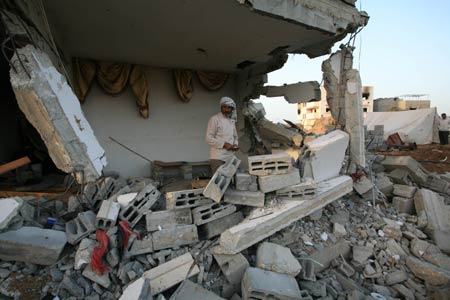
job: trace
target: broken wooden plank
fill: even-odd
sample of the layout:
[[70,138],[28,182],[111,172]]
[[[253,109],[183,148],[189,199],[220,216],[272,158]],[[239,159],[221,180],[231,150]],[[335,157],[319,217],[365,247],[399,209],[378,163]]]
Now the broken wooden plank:
[[50,199],[58,198],[63,200],[67,200],[73,194],[70,192],[68,192],[63,195],[64,190],[59,193],[53,192],[32,192],[12,191],[0,191],[0,198],[24,197],[25,197],[29,196],[38,198],[40,197],[44,197]]
[[23,166],[24,166],[30,163],[31,161],[28,156],[24,156],[26,157],[23,157],[2,165],[0,167],[0,175],[4,174],[11,171]]

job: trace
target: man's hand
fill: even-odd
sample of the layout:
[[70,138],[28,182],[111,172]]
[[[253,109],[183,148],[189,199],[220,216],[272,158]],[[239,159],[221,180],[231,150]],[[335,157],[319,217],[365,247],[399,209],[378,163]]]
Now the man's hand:
[[230,150],[235,151],[239,150],[239,149],[238,145],[234,144],[233,146],[232,144],[232,149]]
[[229,143],[225,142],[223,146],[224,149],[229,150],[233,150],[233,145]]

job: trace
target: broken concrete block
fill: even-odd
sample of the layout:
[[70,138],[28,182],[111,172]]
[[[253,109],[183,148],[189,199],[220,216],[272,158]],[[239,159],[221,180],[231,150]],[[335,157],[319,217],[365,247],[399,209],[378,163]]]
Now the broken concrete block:
[[230,283],[235,284],[241,283],[243,275],[245,271],[249,266],[247,259],[240,253],[232,255],[222,254],[218,254],[214,253],[213,255],[224,275]]
[[237,172],[235,175],[235,182],[236,190],[239,191],[257,191],[258,188],[257,183],[257,176],[251,175],[247,173],[243,173]]
[[11,220],[19,213],[20,206],[22,205],[22,201],[20,199],[10,198],[3,198],[1,199],[0,200],[0,231],[6,228]]
[[406,260],[406,265],[415,276],[425,281],[431,285],[450,285],[450,272],[446,270],[424,261],[418,259],[410,255]]
[[333,225],[333,233],[337,238],[342,237],[347,235],[347,231],[346,231],[345,227],[338,223],[334,222]]
[[401,257],[406,257],[407,255],[405,251],[403,249],[395,240],[391,238],[386,243],[386,252],[391,255],[398,255]]
[[399,196],[405,198],[413,198],[414,195],[417,190],[417,188],[412,186],[396,184],[394,184],[394,188],[393,193],[394,195]]
[[373,183],[366,177],[368,176],[361,176],[360,179],[354,182],[353,186],[356,192],[360,195],[362,195],[372,190],[373,186]]
[[153,252],[153,243],[152,236],[147,236],[141,239],[142,240],[134,239],[134,240],[129,251],[128,252],[128,256],[135,256],[139,255]]
[[128,221],[131,227],[134,227],[144,215],[144,214],[148,213],[153,204],[159,199],[160,193],[153,184],[147,184],[128,205],[120,212],[119,216],[121,220]]
[[387,176],[391,178],[395,185],[396,184],[407,185],[411,185],[412,183],[412,179],[407,170],[403,169],[394,169],[394,170],[387,174]]
[[450,256],[446,255],[441,252],[438,246],[429,243],[423,240],[420,240],[416,238],[411,241],[410,245],[410,249],[413,254],[419,258],[422,258],[428,262],[445,269],[450,271]]
[[432,239],[440,249],[444,252],[448,254],[450,254],[450,230],[434,230],[431,236]]
[[137,195],[138,193],[136,192],[134,193],[128,193],[120,195],[117,196],[117,201],[119,204],[121,208],[125,208]]
[[170,192],[166,193],[166,209],[171,210],[173,209],[192,208],[208,204],[214,202],[208,198],[203,195],[203,189],[192,189],[190,190],[186,190]]
[[348,241],[341,239],[337,243],[329,245],[326,247],[311,254],[310,257],[313,260],[320,263],[320,265],[315,264],[314,268],[316,273],[320,272],[324,270],[330,266],[331,262],[341,256],[344,257],[348,257],[351,249],[350,244]]
[[289,187],[301,183],[300,174],[298,169],[292,167],[292,170],[286,174],[276,175],[259,176],[258,181],[260,190],[264,193],[270,192]]
[[338,130],[337,130],[321,136],[307,143],[306,144],[306,149],[302,156],[301,160],[304,165],[302,175],[313,179],[318,182],[338,176],[341,169],[347,147],[349,143],[349,135],[345,132]]
[[91,127],[84,116],[79,101],[64,77],[53,65],[47,54],[29,45],[18,50],[11,61],[18,61],[17,54],[21,57],[24,68],[16,68],[17,72],[11,70],[10,76],[11,84],[20,108],[28,120],[39,133],[47,148],[50,156],[57,167],[66,173],[83,174],[82,178],[76,178],[80,183],[82,179],[89,182],[101,176],[103,167],[107,165],[105,152],[97,140]]
[[365,264],[370,257],[373,256],[373,247],[365,246],[360,246],[356,245],[352,247],[352,255],[353,260],[362,265]]
[[292,186],[280,189],[276,191],[277,199],[282,200],[309,200],[315,198],[317,194],[317,185],[311,178],[307,178],[302,182]]
[[0,259],[8,261],[18,261],[42,265],[54,265],[58,260],[59,256],[67,242],[66,234],[64,232],[55,230],[43,229],[36,227],[30,227],[24,226],[17,230],[13,230],[2,233],[0,233]]
[[206,187],[205,187],[203,192],[204,196],[208,197],[216,202],[220,202],[222,197],[229,185],[241,162],[241,161],[234,156],[233,155],[230,159],[218,168]]
[[[425,227],[425,232],[430,236],[432,236],[432,232],[436,230],[445,231],[450,231],[450,210],[445,206],[443,197],[432,191],[425,189],[420,189],[415,193],[414,200],[415,207],[419,220],[424,217],[426,220],[424,225]],[[418,221],[419,226],[422,225]]]
[[109,288],[111,284],[111,280],[110,280],[108,272],[104,272],[103,276],[99,274],[98,273],[93,271],[91,265],[89,264],[84,270],[82,273],[83,276],[105,288]]
[[60,286],[60,289],[64,289],[68,291],[71,295],[77,298],[83,299],[84,297],[84,289],[77,284],[74,279],[66,275],[63,279]]
[[192,212],[194,223],[197,225],[201,225],[234,213],[236,210],[236,206],[231,204],[226,204],[213,203],[205,205],[193,209]]
[[254,192],[248,191],[238,191],[230,188],[225,192],[224,197],[224,202],[233,204],[249,206],[260,207],[264,207],[265,199],[265,194],[259,191]]
[[309,296],[310,295],[316,297],[325,297],[327,296],[326,283],[322,281],[300,281],[299,284],[303,291],[307,291]]
[[290,276],[256,268],[249,267],[244,274],[242,282],[242,296],[243,300],[260,299],[271,299],[269,298],[284,300],[297,300],[301,299],[299,286],[294,278]]
[[97,228],[104,230],[106,230],[114,226],[115,226],[118,216],[120,209],[120,205],[119,203],[107,200],[104,200],[101,205],[96,217],[96,224]]
[[189,280],[184,280],[170,298],[170,300],[198,300],[202,299],[215,300],[226,300],[218,296],[212,292],[209,291],[197,284],[196,284]]
[[432,174],[434,175],[428,175],[425,182],[422,186],[429,189],[437,192],[440,193],[448,194],[450,187],[450,182],[437,176],[437,175]]
[[190,208],[183,208],[185,209],[168,210],[160,211],[156,211],[146,214],[146,225],[147,231],[151,232],[154,231],[169,228],[180,225],[187,225],[192,224],[192,216]]
[[298,201],[286,201],[281,203],[275,207],[254,209],[247,219],[241,223],[223,232],[220,238],[220,244],[224,250],[224,254],[235,254],[253,245],[280,230],[288,226],[292,223],[306,216],[336,200],[348,193],[352,191],[352,179],[347,176],[342,176],[322,182],[318,186],[318,194],[316,198],[312,200]]
[[276,175],[289,173],[292,167],[292,159],[289,154],[285,153],[278,153],[274,154],[251,156],[248,157],[248,163],[249,173],[252,175],[263,176],[272,175]]
[[86,239],[81,240],[75,255],[74,265],[74,269],[77,270],[81,269],[84,265],[90,263],[94,247],[97,245],[97,242],[88,238],[84,238]]
[[383,167],[388,171],[392,171],[398,169],[404,170],[408,172],[409,176],[411,176],[417,184],[422,185],[425,183],[428,175],[428,171],[423,168],[421,164],[409,156],[386,156],[382,162]]
[[81,240],[96,230],[96,216],[93,211],[86,211],[78,214],[77,218],[74,219],[66,223],[65,227],[66,229],[67,241],[72,245],[76,244]]
[[278,143],[297,146],[295,147],[300,147],[303,140],[303,136],[301,134],[291,130],[287,128],[283,125],[278,123],[278,124],[274,123],[270,121],[265,118],[261,118],[263,119],[258,120],[256,124],[259,133],[262,139],[270,141],[273,143]]
[[414,200],[409,198],[397,197],[393,197],[392,202],[393,207],[400,213],[405,213],[410,214],[410,215],[414,213]]
[[106,260],[111,267],[114,268],[120,263],[121,258],[119,254],[119,252],[117,248],[113,248],[108,252],[106,256]]
[[392,195],[392,194],[394,187],[394,186],[390,178],[383,173],[380,173],[376,175],[376,177],[375,184],[380,191],[385,195],[388,196]]
[[298,275],[302,268],[299,262],[293,255],[290,249],[273,243],[265,242],[260,244],[257,250],[256,267],[267,270],[275,272],[289,275],[294,277]]
[[397,271],[391,272],[386,274],[384,277],[385,283],[388,285],[393,285],[407,280],[408,278],[408,277],[405,271],[399,270]]
[[231,227],[236,225],[240,223],[244,218],[242,212],[238,211],[230,215],[212,221],[202,225],[198,226],[199,235],[201,239],[209,239],[219,235],[223,232]]
[[154,250],[158,250],[176,247],[192,244],[198,242],[198,236],[197,227],[194,225],[182,225],[153,232],[152,234],[153,246]]

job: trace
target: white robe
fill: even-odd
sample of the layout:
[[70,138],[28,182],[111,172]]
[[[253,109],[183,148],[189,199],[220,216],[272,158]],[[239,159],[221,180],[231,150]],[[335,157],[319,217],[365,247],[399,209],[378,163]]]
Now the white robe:
[[208,123],[206,134],[206,141],[210,146],[210,159],[215,159],[219,160],[226,161],[233,155],[234,155],[234,151],[224,149],[223,147],[226,142],[233,145],[238,145],[238,138],[236,129],[235,124],[235,120],[230,118],[226,117],[220,112],[215,115],[211,117]]

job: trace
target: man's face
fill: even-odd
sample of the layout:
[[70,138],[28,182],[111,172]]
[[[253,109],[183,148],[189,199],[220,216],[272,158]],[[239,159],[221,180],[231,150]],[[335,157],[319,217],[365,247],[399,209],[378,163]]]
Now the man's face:
[[446,119],[446,114],[443,114],[441,115],[443,119]]
[[230,117],[233,110],[233,106],[223,105],[222,104],[221,109],[222,114],[226,116],[226,117]]

